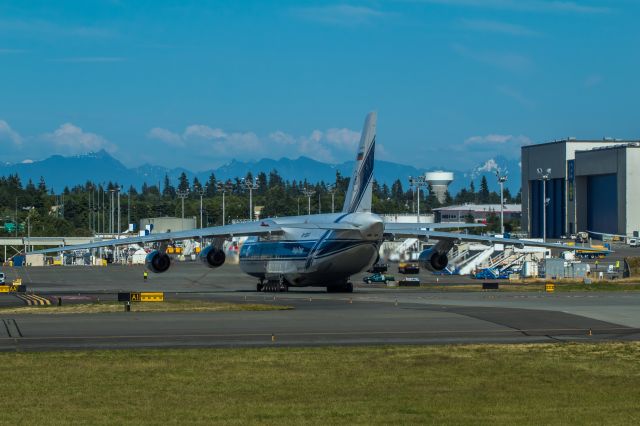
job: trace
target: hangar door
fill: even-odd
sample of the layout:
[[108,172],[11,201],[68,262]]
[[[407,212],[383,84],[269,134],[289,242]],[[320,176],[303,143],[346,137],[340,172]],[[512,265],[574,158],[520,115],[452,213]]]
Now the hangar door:
[[[566,233],[565,224],[566,211],[565,184],[565,180],[561,178],[559,179],[552,179],[546,182],[546,198],[550,199],[546,209],[546,237],[551,238],[559,238]],[[543,181],[535,180],[531,182],[531,237],[536,238],[543,238],[543,205]]]
[[618,211],[617,188],[617,176],[614,172],[613,174],[587,176],[587,222],[588,230],[593,231],[607,233],[618,233]]

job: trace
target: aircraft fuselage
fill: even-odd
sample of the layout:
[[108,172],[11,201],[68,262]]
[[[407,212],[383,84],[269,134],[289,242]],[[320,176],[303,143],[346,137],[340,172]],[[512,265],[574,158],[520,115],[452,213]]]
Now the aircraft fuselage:
[[[342,213],[282,218],[272,220],[284,228],[283,234],[270,237],[248,237],[240,251],[240,267],[246,273],[260,279],[283,277],[289,286],[329,286],[340,285],[346,282],[350,276],[368,269],[377,260],[379,247],[383,237],[383,224],[380,216],[370,213],[357,212],[348,214]],[[331,230],[322,228],[322,223],[351,224],[358,228],[357,230]],[[308,228],[286,228],[287,223],[296,224],[305,223],[310,224]],[[319,228],[313,228],[316,223]]]

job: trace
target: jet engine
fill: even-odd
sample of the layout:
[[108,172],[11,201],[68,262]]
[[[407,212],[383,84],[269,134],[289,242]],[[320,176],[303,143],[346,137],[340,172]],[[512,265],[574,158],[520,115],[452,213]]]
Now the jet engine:
[[422,267],[432,272],[436,272],[441,271],[447,267],[448,263],[448,258],[446,253],[441,253],[433,248],[422,251],[419,257],[419,262]]
[[155,273],[161,273],[166,271],[170,268],[171,261],[168,255],[157,250],[155,250],[147,254],[145,262],[147,269],[148,269]]
[[202,262],[211,268],[215,268],[219,267],[225,263],[226,256],[223,250],[215,247],[211,245],[207,247],[201,251],[199,257]]

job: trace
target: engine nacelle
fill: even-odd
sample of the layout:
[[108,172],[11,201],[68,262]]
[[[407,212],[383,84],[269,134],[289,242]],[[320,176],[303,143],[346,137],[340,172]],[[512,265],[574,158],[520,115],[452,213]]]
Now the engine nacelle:
[[166,271],[169,269],[171,262],[170,257],[165,253],[156,250],[147,254],[145,261],[146,267],[150,270],[155,273],[161,273]]
[[199,257],[202,262],[206,265],[211,268],[216,268],[221,266],[225,263],[226,257],[224,251],[213,246],[208,246],[200,252]]
[[422,267],[432,272],[438,272],[444,270],[448,264],[448,258],[445,253],[439,254],[436,250],[432,249],[422,251],[419,257],[419,262]]

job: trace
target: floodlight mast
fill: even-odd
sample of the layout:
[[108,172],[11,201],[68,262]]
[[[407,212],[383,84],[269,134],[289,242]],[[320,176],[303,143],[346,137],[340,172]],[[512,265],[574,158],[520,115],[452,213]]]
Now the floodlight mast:
[[425,187],[428,186],[428,182],[426,181],[425,176],[421,175],[421,176],[414,177],[410,176],[409,181],[410,186],[414,188],[414,192],[416,192],[417,196],[417,222],[420,223],[420,191],[421,187]]
[[546,209],[549,204],[550,200],[546,196],[546,184],[550,179],[551,171],[551,167],[544,170],[538,167],[537,172],[539,178],[543,183],[543,242],[546,242]]
[[[187,198],[189,194],[189,188],[182,190],[177,190],[176,193],[177,197],[181,199],[182,212],[181,217],[183,221],[184,219],[184,202],[185,198]],[[184,225],[184,222],[181,226],[181,229]]]
[[500,169],[496,170],[496,175],[498,182],[500,186],[500,225],[501,233],[504,237],[505,230],[504,225],[504,184],[507,180],[507,173],[501,174]]
[[193,191],[200,196],[200,228],[203,228],[203,197],[206,191],[206,186],[199,185],[201,186],[199,187],[194,187]]
[[302,190],[302,192],[308,199],[308,215],[311,215],[311,197],[315,194],[315,190],[312,189],[305,186]]
[[226,221],[225,214],[226,216],[225,207],[225,196],[226,192],[231,190],[232,189],[232,185],[230,181],[225,182],[227,183],[221,182],[217,182],[216,185],[218,191],[222,192],[222,223],[223,227],[226,223]]
[[243,178],[242,181],[243,185],[249,190],[249,220],[251,221],[255,219],[252,204],[252,191],[258,189],[259,187],[259,183],[257,177],[253,179],[253,181],[249,179],[248,180]]
[[337,190],[336,184],[331,184],[328,189],[328,191],[331,195],[331,212],[334,213],[335,211],[335,204],[334,202],[335,194]]

